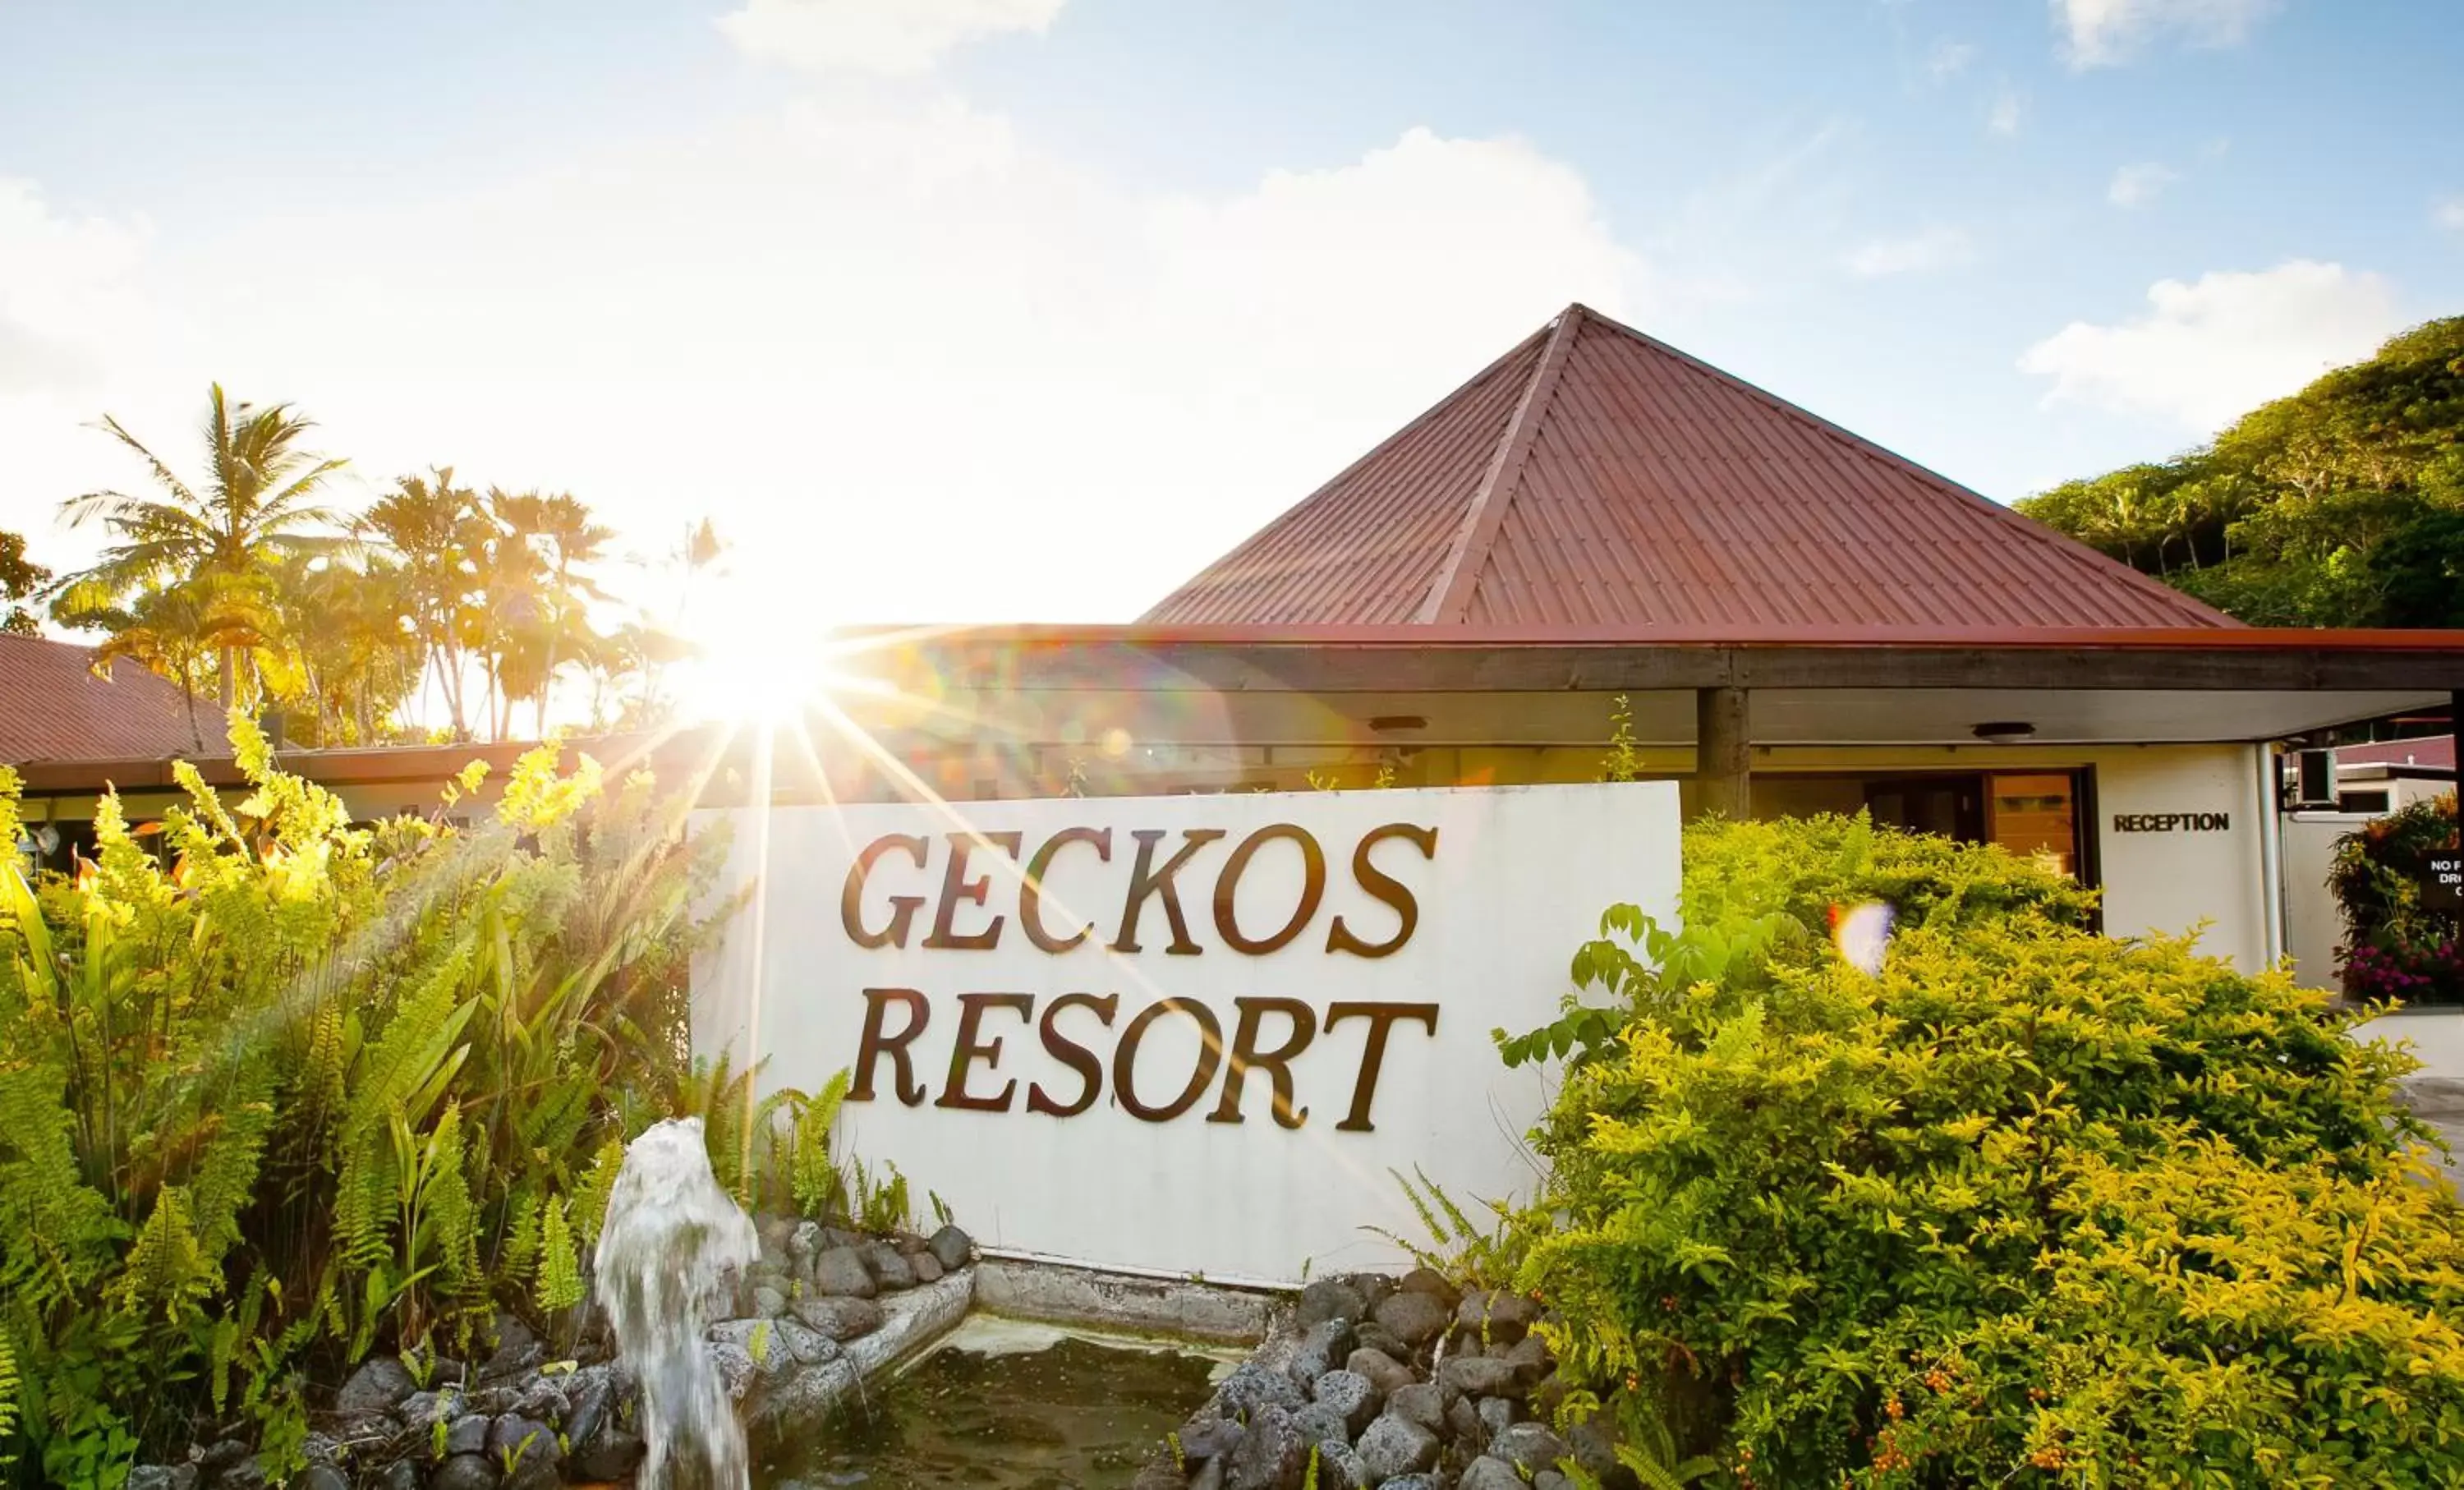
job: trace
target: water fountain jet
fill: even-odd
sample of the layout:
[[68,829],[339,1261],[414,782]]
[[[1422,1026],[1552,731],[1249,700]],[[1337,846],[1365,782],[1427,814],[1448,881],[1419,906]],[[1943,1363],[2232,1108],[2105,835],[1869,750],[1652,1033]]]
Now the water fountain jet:
[[638,1380],[646,1454],[638,1483],[648,1490],[744,1490],[749,1484],[749,1454],[724,1381],[702,1345],[712,1320],[727,1316],[737,1280],[759,1255],[755,1224],[718,1185],[708,1161],[701,1118],[655,1123],[629,1145],[610,1195],[595,1256],[596,1298],[607,1315],[622,1359]]

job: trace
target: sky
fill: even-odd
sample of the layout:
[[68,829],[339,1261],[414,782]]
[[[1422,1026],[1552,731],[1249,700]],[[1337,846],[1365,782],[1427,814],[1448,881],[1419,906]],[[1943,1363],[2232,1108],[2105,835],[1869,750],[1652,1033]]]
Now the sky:
[[349,458],[345,503],[436,463],[475,483],[574,492],[654,558],[706,515],[734,544],[727,624],[792,636],[838,621],[1126,621],[1576,299],[1619,318],[2000,500],[2195,445],[2234,415],[2430,317],[2464,313],[2464,165],[2452,83],[2464,73],[2464,12],[2451,0],[429,0],[420,6],[0,1],[0,519],[62,570],[90,557],[100,535],[56,524],[62,499],[144,475],[93,423],[107,412],[190,471],[208,383],[309,413],[320,450]]

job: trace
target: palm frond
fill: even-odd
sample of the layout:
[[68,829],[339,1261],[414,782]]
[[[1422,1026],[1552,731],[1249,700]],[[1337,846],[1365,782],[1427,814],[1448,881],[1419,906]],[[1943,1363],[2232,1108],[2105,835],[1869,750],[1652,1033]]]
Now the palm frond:
[[157,480],[180,501],[194,509],[202,506],[193,493],[151,449],[126,430],[112,415],[105,414],[98,427],[112,434],[147,463]]

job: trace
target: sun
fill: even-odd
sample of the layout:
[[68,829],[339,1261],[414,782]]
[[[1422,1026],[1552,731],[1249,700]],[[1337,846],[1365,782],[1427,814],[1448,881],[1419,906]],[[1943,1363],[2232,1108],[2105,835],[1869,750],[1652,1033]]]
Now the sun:
[[849,649],[808,596],[790,594],[785,587],[736,581],[704,597],[684,630],[694,652],[676,665],[671,675],[681,712],[689,722],[779,726],[801,721],[817,706],[840,695],[875,687],[844,666]]

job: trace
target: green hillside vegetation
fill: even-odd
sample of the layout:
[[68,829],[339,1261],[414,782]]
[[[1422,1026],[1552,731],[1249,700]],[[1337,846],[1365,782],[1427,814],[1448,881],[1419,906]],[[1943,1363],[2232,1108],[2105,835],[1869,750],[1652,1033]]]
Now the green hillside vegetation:
[[2253,624],[2294,626],[2464,627],[2464,316],[2427,322],[2388,340],[2371,360],[2329,372],[2298,393],[2253,409],[2205,446],[2165,462],[2132,465],[2095,478],[2069,482],[2016,504],[2017,510]]

